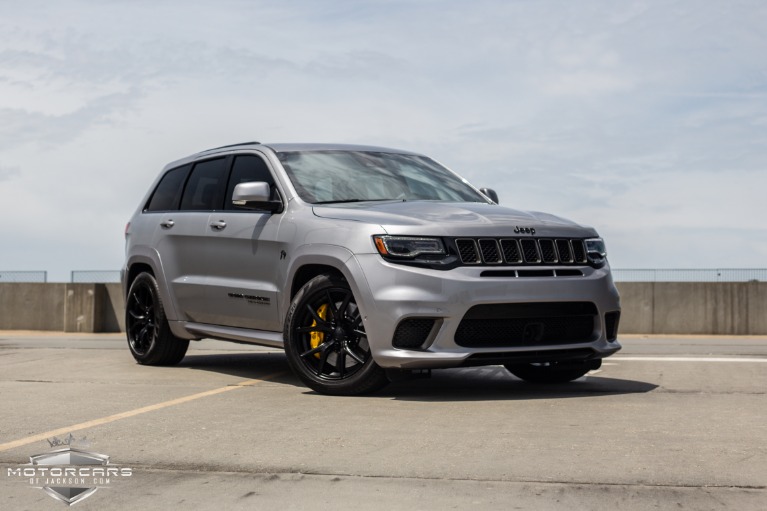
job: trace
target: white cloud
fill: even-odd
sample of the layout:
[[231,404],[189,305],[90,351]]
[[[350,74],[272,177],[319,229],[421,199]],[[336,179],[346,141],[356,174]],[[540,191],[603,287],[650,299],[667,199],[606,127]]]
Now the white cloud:
[[[3,3],[0,15],[0,215],[27,218],[27,228],[0,227],[4,247],[0,269],[47,269],[64,279],[70,269],[120,267],[124,224],[160,168],[169,161],[204,148],[245,140],[371,143],[421,151],[433,156],[479,185],[496,187],[504,204],[556,213],[597,227],[608,239],[614,265],[712,266],[765,266],[764,232],[758,219],[767,214],[760,192],[767,184],[767,35],[767,6],[758,1],[607,2],[603,0],[522,2],[479,0],[470,6],[458,1],[268,1],[106,2],[68,0],[54,3],[37,1]],[[703,249],[706,232],[724,229],[728,249]],[[699,247],[707,256],[689,259],[685,247]],[[658,256],[657,240],[664,240],[663,258]]]

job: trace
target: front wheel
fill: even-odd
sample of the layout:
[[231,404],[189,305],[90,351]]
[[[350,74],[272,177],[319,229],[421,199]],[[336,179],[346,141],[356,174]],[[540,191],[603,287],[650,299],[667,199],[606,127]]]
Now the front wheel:
[[374,362],[360,312],[348,283],[343,278],[330,274],[324,274],[316,277],[303,286],[292,301],[286,320],[283,334],[288,362],[295,373],[308,387],[322,394],[341,395],[359,395],[377,390],[389,383],[385,371]]
[[172,334],[165,313],[160,297],[158,284],[151,274],[145,272],[138,275],[131,284],[126,301],[126,332],[129,348],[134,358],[139,364],[148,365],[174,365],[181,361],[185,355],[190,341],[178,338]]
[[601,367],[601,360],[579,363],[559,363],[555,362],[518,364],[505,364],[506,369],[515,376],[530,383],[545,384],[566,383],[577,379],[585,375],[591,370]]

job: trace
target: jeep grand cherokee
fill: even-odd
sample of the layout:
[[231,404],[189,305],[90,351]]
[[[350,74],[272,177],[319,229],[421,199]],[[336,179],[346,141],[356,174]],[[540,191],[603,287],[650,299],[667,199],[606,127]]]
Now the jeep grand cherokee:
[[611,277],[604,244],[595,230],[550,214],[521,211],[500,206],[493,190],[479,189],[432,159],[412,152],[377,147],[315,144],[264,144],[252,142],[208,150],[168,164],[141,201],[126,230],[126,262],[121,276],[126,297],[126,326],[129,349],[139,364],[174,365],[184,357],[190,340],[210,338],[284,348],[292,370],[308,387],[326,394],[360,394],[382,388],[394,374],[434,368],[502,364],[517,377],[536,383],[569,382],[600,366],[601,359],[618,351],[619,297]]

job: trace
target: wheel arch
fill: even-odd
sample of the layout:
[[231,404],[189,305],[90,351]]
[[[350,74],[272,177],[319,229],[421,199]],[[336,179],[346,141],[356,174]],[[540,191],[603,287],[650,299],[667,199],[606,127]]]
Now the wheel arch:
[[342,271],[335,267],[325,264],[304,264],[297,269],[294,275],[290,288],[290,301],[292,301],[298,291],[308,282],[319,275],[326,274],[332,274],[346,279]]
[[128,267],[126,278],[125,293],[126,297],[131,285],[137,276],[141,273],[145,272],[155,276],[154,270],[149,264],[142,262],[137,262]]
[[298,292],[307,282],[321,274],[332,274],[340,276],[347,281],[358,303],[363,312],[373,305],[368,300],[369,294],[368,285],[357,260],[347,248],[334,245],[311,244],[302,246],[291,261],[291,267],[288,272],[281,301],[281,316],[284,320],[291,303]]
[[126,264],[123,276],[123,293],[126,300],[132,283],[138,275],[144,272],[151,274],[157,282],[159,287],[161,299],[168,319],[172,322],[177,318],[175,301],[167,289],[165,277],[161,263],[158,255],[150,252],[149,254],[139,254],[131,258]]

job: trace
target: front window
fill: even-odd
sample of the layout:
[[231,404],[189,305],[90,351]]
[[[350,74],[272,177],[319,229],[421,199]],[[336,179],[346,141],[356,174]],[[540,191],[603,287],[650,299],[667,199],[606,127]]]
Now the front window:
[[415,155],[362,151],[330,151],[302,151],[277,153],[279,158],[302,200],[313,204],[393,200],[426,200],[460,202],[488,202],[486,198],[472,188],[463,180],[429,158]]

